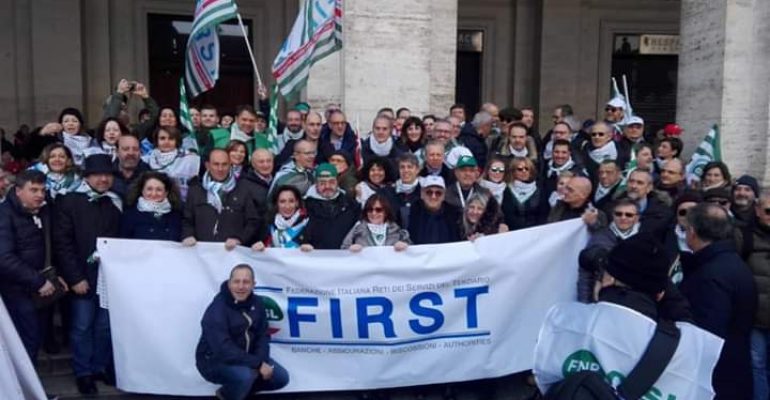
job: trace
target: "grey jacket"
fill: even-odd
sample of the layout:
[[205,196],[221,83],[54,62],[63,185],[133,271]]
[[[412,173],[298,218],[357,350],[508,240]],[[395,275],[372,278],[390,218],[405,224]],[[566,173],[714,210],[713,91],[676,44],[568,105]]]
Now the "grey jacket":
[[[364,247],[376,246],[365,221],[360,221],[354,225],[342,242],[341,249],[347,249],[354,244],[358,244]],[[383,246],[391,246],[400,241],[411,244],[408,231],[399,227],[399,225],[394,222],[389,222],[387,230],[387,236]]]

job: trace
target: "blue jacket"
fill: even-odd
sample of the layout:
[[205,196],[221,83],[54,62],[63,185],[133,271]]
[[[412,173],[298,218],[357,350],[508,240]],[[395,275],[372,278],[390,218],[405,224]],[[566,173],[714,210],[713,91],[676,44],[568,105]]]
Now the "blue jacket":
[[[345,132],[342,139],[341,150],[345,150],[351,155],[355,154],[355,149],[357,145],[357,141],[355,133],[350,124],[351,123],[347,123]],[[328,124],[324,124],[322,128],[319,145],[323,147],[325,143],[331,144],[331,129]],[[331,148],[334,148],[333,144]]]
[[121,219],[120,230],[119,234],[121,238],[134,239],[158,240],[181,241],[181,226],[182,222],[181,212],[177,210],[172,211],[159,217],[155,217],[152,212],[141,212],[134,206],[124,212]]
[[750,399],[752,392],[752,374],[750,352],[750,333],[753,325],[757,301],[757,294],[751,270],[741,259],[732,240],[713,243],[697,252],[684,263],[684,278],[680,286],[681,293],[689,300],[695,323],[699,326],[724,339],[724,345],[713,375],[713,386],[718,399]]
[[269,335],[265,309],[260,297],[252,294],[243,302],[236,302],[229,290],[227,280],[221,284],[220,290],[206,310],[201,321],[202,332],[196,351],[196,364],[198,369],[204,377],[212,370],[224,365],[232,365],[245,366],[256,369],[269,359]]
[[44,230],[42,226],[50,223],[48,207],[44,206],[37,215],[41,222],[40,228],[35,222],[35,217],[24,210],[15,194],[15,190],[10,190],[6,200],[0,206],[0,291],[4,296],[13,295],[29,296],[45,284],[45,280],[39,272],[45,268],[45,243]]

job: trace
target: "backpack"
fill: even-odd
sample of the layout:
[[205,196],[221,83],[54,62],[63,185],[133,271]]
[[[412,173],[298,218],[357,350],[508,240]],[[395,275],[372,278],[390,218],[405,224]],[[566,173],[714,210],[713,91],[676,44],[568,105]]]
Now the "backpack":
[[672,321],[659,321],[654,334],[637,364],[617,389],[613,388],[600,373],[593,371],[581,371],[570,375],[563,380],[553,385],[544,395],[543,400],[637,400],[647,393],[661,375],[673,356],[678,345],[681,333]]

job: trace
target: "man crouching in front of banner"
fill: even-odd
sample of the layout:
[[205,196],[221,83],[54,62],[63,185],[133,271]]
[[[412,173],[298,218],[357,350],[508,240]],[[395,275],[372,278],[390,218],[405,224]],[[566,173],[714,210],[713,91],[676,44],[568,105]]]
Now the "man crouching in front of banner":
[[571,398],[578,393],[601,393],[608,397],[595,397],[602,398],[702,400],[715,397],[710,380],[723,344],[720,338],[690,323],[689,306],[669,281],[669,266],[661,245],[649,233],[641,233],[619,243],[609,254],[607,268],[595,291],[596,304],[566,303],[557,304],[550,309],[542,326],[535,349],[534,372],[538,386],[547,399]]
[[201,321],[202,333],[196,352],[196,362],[198,370],[207,381],[222,385],[215,394],[219,399],[230,400],[242,400],[258,391],[280,389],[289,383],[288,371],[269,358],[269,342],[268,325],[264,306],[260,297],[254,294],[255,280],[253,269],[248,264],[239,264],[232,269],[229,279],[222,283],[220,291],[206,310]]

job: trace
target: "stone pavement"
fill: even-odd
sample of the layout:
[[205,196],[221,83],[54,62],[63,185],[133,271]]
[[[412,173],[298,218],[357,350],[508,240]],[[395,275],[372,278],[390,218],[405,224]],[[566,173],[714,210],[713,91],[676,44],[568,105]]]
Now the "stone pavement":
[[[451,399],[456,400],[531,400],[536,390],[526,383],[526,374],[515,374],[507,377],[452,385],[454,397],[446,397],[446,385],[434,385],[429,387],[392,389],[385,391],[361,392],[337,392],[286,394],[266,394],[255,397],[262,399],[298,400],[356,400],[360,399],[379,400],[410,400],[414,399],[435,400]],[[37,369],[47,393],[59,395],[62,400],[86,398],[78,393],[70,366],[71,356],[65,348],[60,354],[50,355],[42,351],[39,357]],[[145,399],[176,400],[213,399],[213,397],[195,397],[163,396],[125,393],[98,381],[99,394],[96,399],[122,399],[141,400]]]

